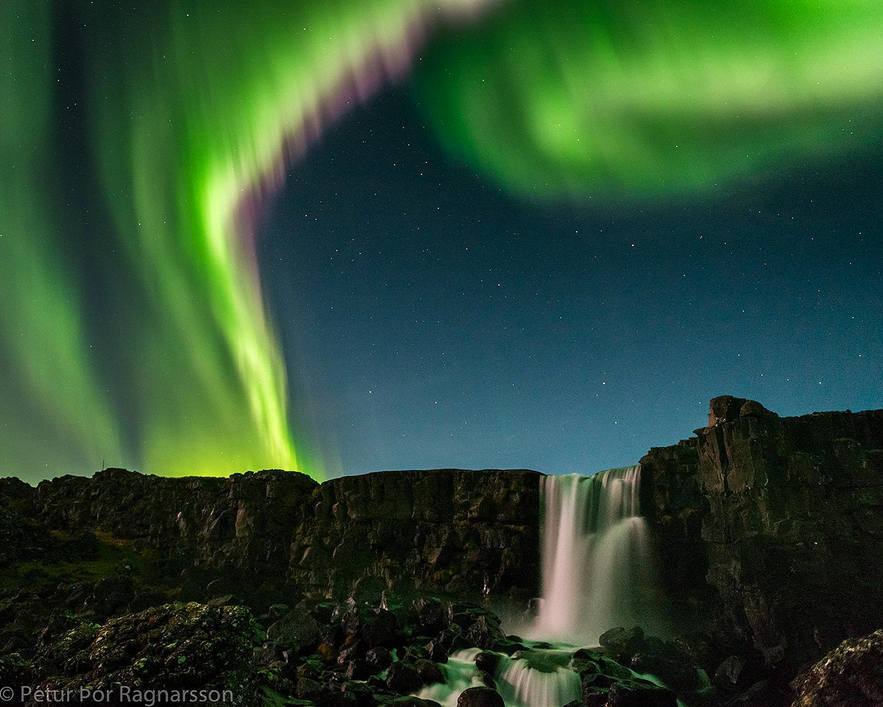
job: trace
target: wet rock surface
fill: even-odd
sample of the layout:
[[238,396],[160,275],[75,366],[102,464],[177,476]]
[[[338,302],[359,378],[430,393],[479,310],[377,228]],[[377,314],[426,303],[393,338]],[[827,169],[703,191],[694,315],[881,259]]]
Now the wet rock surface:
[[457,707],[505,707],[502,697],[494,690],[488,687],[476,686],[463,691],[458,698]]

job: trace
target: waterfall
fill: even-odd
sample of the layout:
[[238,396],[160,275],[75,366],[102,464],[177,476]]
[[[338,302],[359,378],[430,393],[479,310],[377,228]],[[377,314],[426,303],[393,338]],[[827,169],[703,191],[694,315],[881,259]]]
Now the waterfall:
[[[542,531],[542,595],[536,620],[525,634],[541,643],[524,642],[528,647],[510,656],[498,653],[492,681],[507,707],[557,707],[579,701],[582,688],[580,675],[570,667],[575,645],[597,645],[600,634],[615,626],[656,628],[651,567],[645,520],[640,515],[639,496],[640,466],[603,471],[593,476],[547,476],[542,479],[543,526]],[[446,707],[456,707],[463,689],[484,683],[474,661],[480,651],[475,647],[451,655],[447,664],[440,666],[446,677],[445,683],[424,687],[417,696],[433,700]],[[571,644],[569,648],[559,644],[553,648],[546,641],[558,641]]]
[[505,656],[501,657],[496,677],[497,688],[507,707],[558,707],[580,699],[581,691],[581,680],[578,673],[568,668],[573,649],[561,651],[548,650],[542,651],[527,651],[528,658],[513,659]]
[[[527,658],[513,658],[503,654],[497,654],[499,662],[493,677],[497,689],[507,707],[559,707],[580,698],[581,682],[579,674],[567,667],[572,654],[571,650],[525,651]],[[475,661],[480,649],[465,649],[451,655],[447,663],[439,666],[445,676],[445,683],[426,686],[417,693],[418,697],[436,702],[445,707],[457,707],[459,694],[469,687],[484,684],[476,668]]]
[[532,633],[538,637],[580,644],[597,645],[599,635],[613,627],[639,625],[646,627],[653,617],[650,608],[651,571],[645,520],[640,516],[639,499],[640,465],[604,471],[590,477],[577,475],[544,477],[541,488],[544,505],[542,553],[542,596]]

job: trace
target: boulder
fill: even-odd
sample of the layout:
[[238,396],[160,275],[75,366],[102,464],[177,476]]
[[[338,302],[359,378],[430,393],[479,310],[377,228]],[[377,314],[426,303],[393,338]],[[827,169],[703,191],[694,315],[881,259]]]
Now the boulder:
[[442,684],[446,683],[446,679],[442,671],[439,667],[437,663],[427,659],[420,659],[415,662],[414,668],[421,679],[424,685],[438,684]]
[[610,629],[601,635],[599,639],[600,646],[619,658],[630,658],[642,649],[644,641],[644,631],[640,627],[636,626],[628,629],[620,627]]
[[413,600],[409,610],[408,623],[416,628],[425,635],[434,635],[439,633],[450,624],[450,604],[446,604],[434,597],[426,597]]
[[488,651],[482,651],[476,655],[475,660],[476,667],[480,670],[493,674],[496,670],[500,660],[500,655],[496,653]]
[[419,690],[423,685],[423,681],[417,671],[410,665],[401,661],[396,661],[391,664],[388,670],[386,680],[386,685],[390,691],[401,693],[410,693]]
[[392,662],[392,655],[388,649],[382,646],[378,646],[371,649],[366,653],[366,660],[373,665],[377,666],[381,670],[388,668]]
[[395,615],[389,611],[382,609],[375,609],[363,620],[361,628],[361,634],[367,645],[372,647],[379,646],[391,646],[395,641],[398,634],[398,624]]
[[714,680],[715,684],[725,689],[735,689],[740,685],[744,684],[745,667],[747,663],[746,658],[736,655],[730,655],[723,661],[719,665],[714,673]]
[[[607,707],[608,690],[594,685],[584,685],[582,692],[582,700],[579,704],[585,707]],[[574,704],[570,703],[565,707],[569,707]]]
[[346,663],[346,668],[345,673],[348,680],[354,680],[359,681],[366,680],[372,675],[378,672],[378,667],[366,661],[358,659],[354,659]]
[[323,627],[307,609],[295,608],[283,612],[280,618],[269,626],[267,630],[267,639],[277,644],[281,649],[307,654],[315,649],[323,639]]
[[792,707],[879,707],[883,702],[883,629],[861,638],[848,639],[793,681],[792,686],[797,695]]
[[437,663],[448,663],[448,653],[440,643],[438,640],[432,640],[424,646],[426,652],[426,656]]
[[488,687],[477,686],[466,689],[458,696],[457,707],[505,707],[502,697],[494,690]]

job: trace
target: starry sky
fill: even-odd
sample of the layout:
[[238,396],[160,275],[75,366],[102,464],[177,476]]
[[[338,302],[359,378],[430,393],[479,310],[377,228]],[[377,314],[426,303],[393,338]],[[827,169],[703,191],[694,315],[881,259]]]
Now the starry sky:
[[299,469],[318,477],[396,468],[529,467],[552,473],[589,472],[635,462],[651,446],[673,443],[703,423],[709,397],[726,393],[757,399],[779,414],[883,407],[883,258],[880,253],[883,173],[883,6],[863,0],[759,0],[751,5],[693,0],[188,0],[6,0],[0,10],[0,473],[33,480],[117,465],[165,475],[220,474],[270,467]]
[[865,409],[883,406],[883,274],[880,151],[869,150],[801,165],[745,181],[705,198],[542,205],[516,198],[442,152],[405,87],[385,91],[344,118],[295,168],[270,209],[260,250],[285,346],[299,349],[290,376],[313,416],[307,420],[336,449],[341,471],[352,473],[392,468],[463,467],[529,467],[549,473],[586,473],[636,462],[652,446],[672,444],[704,424],[709,398],[726,393],[756,399],[784,416],[831,409]]

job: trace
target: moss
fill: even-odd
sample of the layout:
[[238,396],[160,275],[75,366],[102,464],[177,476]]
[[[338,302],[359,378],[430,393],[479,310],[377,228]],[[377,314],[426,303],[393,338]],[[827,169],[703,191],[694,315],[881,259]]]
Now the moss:
[[[102,532],[95,532],[96,551],[93,556],[66,558],[54,561],[50,558],[15,562],[0,575],[0,591],[13,590],[22,586],[28,586],[38,593],[46,585],[90,583],[118,574],[120,570],[130,571],[146,580],[155,580],[157,576],[157,553],[152,549],[135,552],[131,541],[123,540]],[[53,530],[50,535],[64,546],[67,542],[73,542],[77,539],[64,531]]]
[[296,698],[284,696],[267,685],[262,685],[259,693],[260,704],[264,707],[280,707],[313,705],[314,703],[308,701],[300,700]]
[[12,653],[4,656],[0,656],[0,686],[4,685],[9,686],[20,686],[26,684],[30,681],[31,673],[31,665],[25,658],[18,653]]

